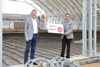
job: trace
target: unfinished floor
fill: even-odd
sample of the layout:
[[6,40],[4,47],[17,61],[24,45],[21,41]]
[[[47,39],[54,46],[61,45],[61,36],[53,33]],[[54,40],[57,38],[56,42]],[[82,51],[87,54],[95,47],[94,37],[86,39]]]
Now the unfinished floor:
[[[25,37],[24,39],[24,34],[22,33],[4,33],[3,36],[3,67],[12,65],[23,64],[24,60],[24,54],[26,46]],[[38,41],[36,47],[35,58],[41,58],[39,57],[45,58],[50,60],[51,59],[56,56],[60,56],[61,50],[61,39],[60,34],[56,34],[44,33],[40,33],[40,38],[38,38]],[[82,53],[82,33],[80,32],[75,32],[74,34],[74,38],[71,45],[71,56],[77,55],[81,55]],[[97,51],[100,52],[100,37],[98,36],[97,40],[98,39]]]

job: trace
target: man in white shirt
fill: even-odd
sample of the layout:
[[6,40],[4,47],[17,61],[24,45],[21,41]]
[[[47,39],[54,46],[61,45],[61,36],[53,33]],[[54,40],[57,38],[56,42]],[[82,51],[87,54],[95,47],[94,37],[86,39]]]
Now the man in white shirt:
[[[28,60],[28,56],[30,48],[31,46],[31,50],[30,59],[34,59],[35,50],[38,36],[38,28],[42,30],[44,30],[40,28],[39,25],[39,21],[37,17],[36,18],[37,11],[36,10],[32,10],[31,15],[31,17],[27,18],[25,24],[25,36],[26,44],[26,48],[24,56],[24,65]],[[32,63],[36,65],[38,64],[34,63]]]
[[33,33],[36,34],[37,34],[38,31],[37,28],[38,30],[37,25],[36,18],[34,19],[32,19],[33,25],[33,29],[34,29]]

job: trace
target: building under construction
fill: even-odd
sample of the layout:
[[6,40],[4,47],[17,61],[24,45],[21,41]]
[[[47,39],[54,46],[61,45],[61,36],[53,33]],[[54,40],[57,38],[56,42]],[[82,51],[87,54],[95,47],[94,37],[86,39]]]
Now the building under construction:
[[[26,46],[25,35],[24,36],[25,23],[25,19],[31,16],[30,15],[29,11],[24,14],[20,13],[17,12],[21,11],[25,12],[22,10],[28,11],[29,7],[33,7],[31,8],[30,9],[30,13],[34,8],[39,14],[36,16],[40,19],[40,23],[39,24],[41,28],[46,29],[49,23],[50,24],[61,24],[62,22],[65,18],[65,14],[68,13],[70,14],[71,18],[71,19],[74,23],[73,27],[74,39],[72,40],[71,47],[70,51],[71,57],[70,59],[62,58],[64,59],[59,59],[59,58],[61,51],[62,42],[61,38],[61,34],[53,33],[48,33],[47,31],[43,31],[39,30],[39,34],[38,39],[36,46],[35,56],[35,60],[32,60],[32,62],[36,62],[35,61],[39,63],[36,67],[42,67],[40,66],[47,67],[75,67],[76,64],[76,67],[100,67],[100,34],[99,36],[100,32],[100,1],[98,0],[6,0],[1,0],[0,3],[0,35],[0,67],[25,67],[23,66],[27,67],[27,64],[29,64],[30,60],[27,62],[26,66],[24,64],[24,54]],[[15,4],[15,13],[12,13],[12,14],[7,11],[7,6],[4,6],[8,3],[7,2],[12,3],[11,6],[14,6]],[[30,67],[34,67],[34,65],[30,64]],[[27,6],[22,5],[20,4],[22,3],[26,5]],[[25,7],[25,9],[22,7],[23,6]],[[44,65],[43,63],[44,61]]]

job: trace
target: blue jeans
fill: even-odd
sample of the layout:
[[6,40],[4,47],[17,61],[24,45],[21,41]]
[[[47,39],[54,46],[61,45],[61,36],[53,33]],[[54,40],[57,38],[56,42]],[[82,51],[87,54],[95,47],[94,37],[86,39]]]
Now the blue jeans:
[[26,48],[24,56],[24,62],[25,64],[28,60],[28,56],[30,49],[31,46],[31,50],[30,59],[34,59],[35,50],[37,41],[37,35],[35,35],[37,34],[33,35],[32,39],[25,43],[28,43],[26,44]]

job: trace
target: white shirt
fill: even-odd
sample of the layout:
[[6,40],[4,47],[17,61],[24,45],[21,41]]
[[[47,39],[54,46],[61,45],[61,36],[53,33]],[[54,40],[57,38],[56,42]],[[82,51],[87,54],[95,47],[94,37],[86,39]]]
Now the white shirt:
[[34,29],[33,33],[36,34],[38,33],[38,28],[36,20],[36,18],[34,19],[32,18],[33,25],[33,29]]

